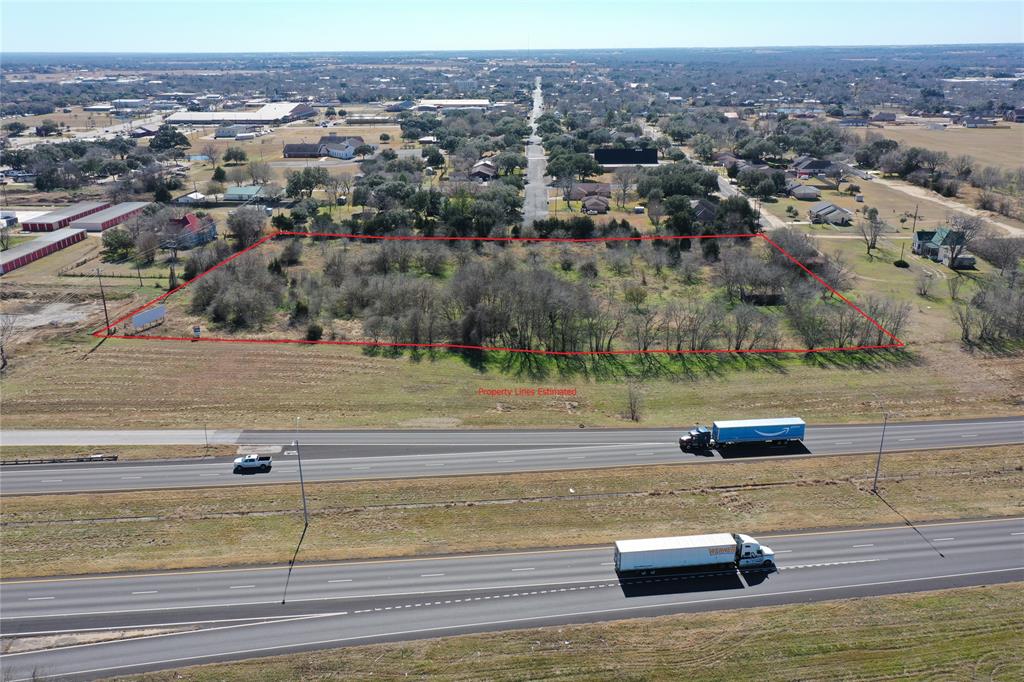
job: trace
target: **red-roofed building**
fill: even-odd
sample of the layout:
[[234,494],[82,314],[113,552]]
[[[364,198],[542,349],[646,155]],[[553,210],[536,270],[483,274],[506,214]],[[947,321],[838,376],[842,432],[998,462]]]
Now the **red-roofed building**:
[[203,245],[217,238],[217,229],[215,221],[209,216],[198,217],[193,213],[187,213],[181,218],[171,220],[171,228],[164,243],[165,248],[173,245],[179,249],[188,249]]

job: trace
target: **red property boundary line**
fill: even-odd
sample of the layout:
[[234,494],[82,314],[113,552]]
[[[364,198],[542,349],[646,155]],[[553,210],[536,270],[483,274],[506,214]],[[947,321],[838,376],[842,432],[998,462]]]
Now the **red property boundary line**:
[[[726,354],[796,354],[889,349],[905,347],[905,343],[822,279],[766,235],[761,233],[744,233],[686,236],[648,235],[624,237],[558,238],[413,236],[399,235],[360,235],[344,233],[312,233],[293,231],[276,231],[185,282],[117,319],[107,326],[92,332],[94,337],[134,340],[266,344],[322,345],[488,351],[557,356]],[[215,270],[269,241],[283,236],[341,238],[384,241],[460,241],[521,243],[597,243],[612,242],[746,238],[761,238],[835,296],[840,299],[893,341],[888,344],[814,348],[730,349],[670,350],[669,349],[588,351],[554,351],[446,343],[394,343],[390,342],[287,339],[247,339],[216,337],[202,337],[112,334],[110,330],[134,315],[164,300]]]

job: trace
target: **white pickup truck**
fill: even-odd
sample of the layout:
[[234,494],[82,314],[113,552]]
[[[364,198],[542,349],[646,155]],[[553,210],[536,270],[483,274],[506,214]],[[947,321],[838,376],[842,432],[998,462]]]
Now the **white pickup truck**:
[[263,455],[251,454],[240,457],[234,459],[233,464],[234,464],[233,473],[264,472],[269,472],[272,467],[272,457],[269,455]]

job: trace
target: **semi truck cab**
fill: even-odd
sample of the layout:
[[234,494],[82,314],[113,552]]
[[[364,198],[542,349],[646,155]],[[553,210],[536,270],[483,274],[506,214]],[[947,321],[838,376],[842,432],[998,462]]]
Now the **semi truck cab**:
[[685,451],[703,450],[710,449],[711,443],[711,431],[707,426],[699,425],[682,436],[679,440],[680,448]]
[[747,534],[733,534],[737,542],[737,567],[742,568],[748,568],[759,567],[770,568],[774,565],[775,553],[771,548],[762,545],[756,540]]

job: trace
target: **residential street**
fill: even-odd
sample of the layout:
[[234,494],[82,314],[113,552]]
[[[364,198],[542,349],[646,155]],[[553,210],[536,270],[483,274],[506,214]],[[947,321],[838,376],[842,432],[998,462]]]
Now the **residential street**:
[[546,156],[539,137],[536,133],[536,120],[543,112],[543,96],[541,88],[541,79],[538,75],[535,81],[535,87],[533,97],[533,109],[530,115],[530,122],[533,132],[526,147],[527,165],[527,180],[523,210],[523,226],[530,226],[535,220],[547,218],[548,210],[547,179],[545,175],[546,167]]

